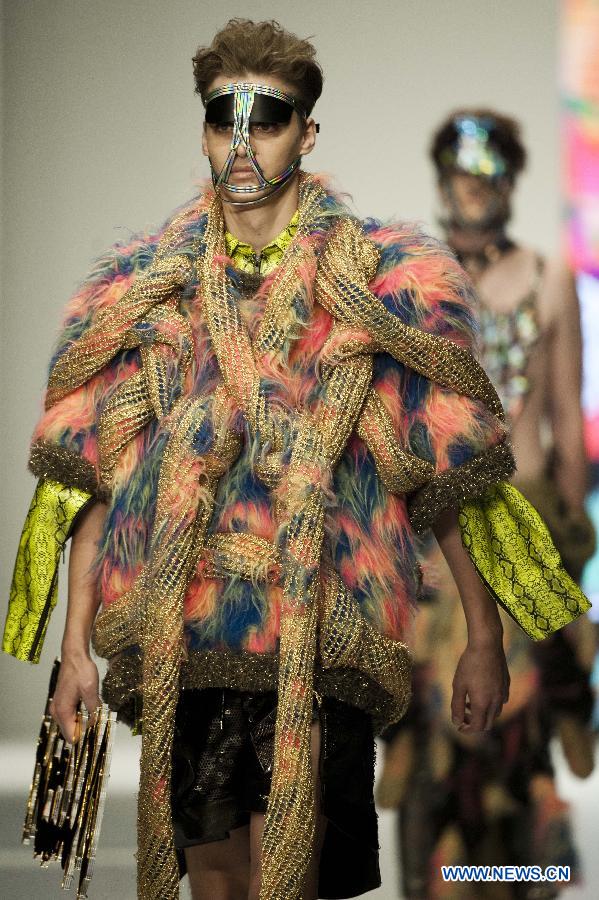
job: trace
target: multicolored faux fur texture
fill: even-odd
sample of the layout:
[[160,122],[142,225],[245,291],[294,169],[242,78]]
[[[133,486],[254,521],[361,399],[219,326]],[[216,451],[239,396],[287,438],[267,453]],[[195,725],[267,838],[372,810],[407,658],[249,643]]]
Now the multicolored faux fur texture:
[[[127,291],[138,276],[150,265],[160,239],[168,226],[168,221],[164,227],[153,233],[142,233],[132,236],[128,243],[118,243],[96,261],[89,275],[67,304],[62,327],[52,355],[49,367],[50,372],[58,358],[89,329],[103,310],[115,304]],[[97,420],[99,412],[117,386],[141,366],[138,351],[120,352],[104,370],[44,412],[34,431],[32,442],[46,441],[61,448],[65,457],[72,454],[86,460],[95,469],[99,487],[99,468],[97,436]],[[202,197],[197,197],[174,213],[185,218],[189,215],[190,238],[194,237],[194,227],[202,224],[201,214],[205,209]]]
[[[411,608],[418,595],[420,578],[405,496],[389,494],[378,477],[373,460],[361,439],[352,437],[327,488],[327,553],[357,600],[364,616],[383,634],[396,640],[406,636]],[[362,227],[380,251],[380,266],[370,287],[387,308],[407,324],[446,337],[463,346],[472,346],[475,331],[469,289],[462,270],[444,247],[411,225],[385,225],[370,219]],[[386,354],[376,355],[373,384],[389,410],[400,445],[434,464],[437,472],[454,469],[505,438],[502,425],[478,402],[448,391],[407,369]],[[167,432],[153,421],[128,445],[117,464],[98,564],[99,585],[104,606],[116,601],[131,587],[146,558],[153,519],[159,471]],[[184,599],[188,649],[217,649],[263,653],[277,651],[281,589],[238,579],[207,578],[200,563]],[[273,404],[288,421],[289,453],[298,413],[313,411],[322,394],[321,353],[333,325],[330,315],[316,303],[313,294],[314,272],[307,267],[290,313],[293,318],[292,336],[281,352],[257,359],[260,374],[269,384]],[[82,457],[98,471],[97,424],[99,413],[117,385],[139,367],[138,351],[123,351],[96,377],[70,394],[43,415],[33,437],[62,449],[65,458]],[[54,360],[84,332],[103,309],[118,300],[152,259],[163,230],[116,247],[100,261],[70,303]],[[276,527],[268,490],[255,474],[257,446],[240,416],[236,423],[244,442],[241,454],[219,485],[211,531],[250,532],[277,543]],[[194,336],[194,360],[184,386],[186,393],[210,398],[221,378],[202,314],[201,294],[195,281],[182,292],[179,309],[189,322]],[[259,316],[274,274],[266,279],[256,294],[248,293],[238,272],[229,268],[232,295],[250,326]],[[183,210],[186,227],[177,252],[193,252],[190,245],[201,240],[211,195],[208,191]],[[328,193],[312,232],[304,239],[319,251],[336,216],[350,214],[337,197]],[[65,482],[64,466],[59,473],[45,473]]]

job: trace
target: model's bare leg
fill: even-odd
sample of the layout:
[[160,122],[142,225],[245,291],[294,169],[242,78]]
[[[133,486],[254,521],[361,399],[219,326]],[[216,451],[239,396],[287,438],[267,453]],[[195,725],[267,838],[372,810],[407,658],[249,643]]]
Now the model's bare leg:
[[248,825],[231,831],[229,838],[195,846],[184,850],[192,896],[193,900],[247,900],[250,877],[250,830]]
[[[320,722],[315,722],[312,727],[311,745],[312,767],[314,780],[315,798],[316,828],[314,847],[310,866],[308,870],[302,900],[317,900],[318,894],[318,878],[320,857],[326,829],[327,820],[320,812],[320,790],[319,767],[321,739]],[[250,885],[248,900],[259,900],[261,876],[261,848],[265,817],[263,814],[253,813],[250,824]]]

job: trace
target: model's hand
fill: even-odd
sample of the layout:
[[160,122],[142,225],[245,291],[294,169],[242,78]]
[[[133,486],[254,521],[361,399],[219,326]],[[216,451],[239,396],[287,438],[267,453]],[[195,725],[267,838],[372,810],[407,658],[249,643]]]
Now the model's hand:
[[504,704],[508,700],[510,679],[502,643],[500,638],[491,638],[487,641],[478,643],[469,642],[458,663],[453,681],[453,693],[451,706],[452,720],[460,732],[472,733],[489,730],[500,713]]
[[75,735],[76,714],[79,701],[82,699],[90,715],[102,704],[99,695],[99,676],[97,667],[88,654],[84,652],[67,654],[63,652],[58,679],[53,700],[50,707],[51,714],[58,724],[64,737],[68,742],[72,743]]

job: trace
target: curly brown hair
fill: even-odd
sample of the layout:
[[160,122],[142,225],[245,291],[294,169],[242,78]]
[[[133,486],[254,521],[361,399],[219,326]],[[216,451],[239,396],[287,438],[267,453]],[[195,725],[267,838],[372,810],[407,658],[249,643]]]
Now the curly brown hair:
[[489,135],[489,143],[493,145],[507,163],[508,176],[513,180],[525,167],[527,155],[521,137],[521,129],[519,124],[515,119],[497,112],[489,108],[463,108],[454,111],[433,134],[430,147],[430,155],[440,179],[447,170],[447,166],[443,162],[444,150],[454,145],[458,134],[455,123],[456,117],[469,116],[477,118],[487,118],[493,121],[493,126]]
[[195,91],[204,99],[209,84],[219,75],[233,76],[249,72],[265,75],[277,75],[292,87],[309,114],[322,91],[323,81],[322,69],[316,60],[316,50],[308,40],[302,39],[284,29],[275,20],[258,22],[247,19],[233,18],[214,37],[209,47],[199,47],[192,61],[195,83]]

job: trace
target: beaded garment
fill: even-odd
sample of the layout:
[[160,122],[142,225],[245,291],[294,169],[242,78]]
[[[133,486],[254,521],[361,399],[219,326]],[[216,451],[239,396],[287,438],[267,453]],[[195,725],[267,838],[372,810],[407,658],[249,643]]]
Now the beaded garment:
[[527,370],[531,354],[538,342],[540,334],[537,303],[544,267],[543,260],[538,256],[534,280],[529,290],[513,309],[507,312],[498,312],[481,303],[477,304],[477,315],[480,328],[479,351],[486,371],[497,390],[506,414],[512,422],[519,416],[531,387]]

